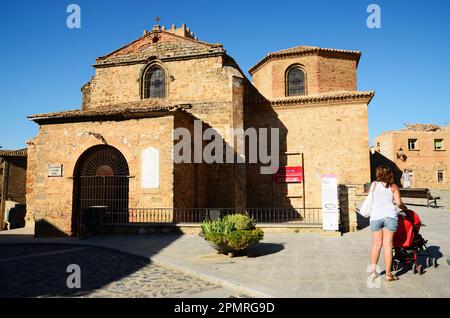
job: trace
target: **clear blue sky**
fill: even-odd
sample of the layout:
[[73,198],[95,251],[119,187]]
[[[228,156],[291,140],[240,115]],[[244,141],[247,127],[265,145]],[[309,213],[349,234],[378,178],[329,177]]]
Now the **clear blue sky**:
[[[0,93],[2,110],[0,120],[0,145],[5,149],[24,148],[26,140],[37,134],[37,125],[27,120],[26,115],[79,108],[81,104],[80,87],[89,80],[94,72],[92,66],[96,57],[106,54],[140,36],[144,29],[150,29],[159,15],[163,26],[187,24],[201,40],[221,43],[245,71],[269,52],[300,45],[309,45],[345,49],[361,50],[363,54],[359,66],[358,90],[376,90],[376,95],[369,107],[369,126],[371,139],[382,131],[401,128],[404,122],[416,122],[442,124],[450,121],[450,17],[450,1],[363,1],[359,0],[317,1],[211,1],[87,0],[44,0],[22,1],[1,1],[0,24],[1,45],[0,54]],[[66,28],[66,8],[71,2],[81,5],[82,28],[78,30]],[[366,27],[367,7],[371,2],[381,5],[382,29],[370,29]]]

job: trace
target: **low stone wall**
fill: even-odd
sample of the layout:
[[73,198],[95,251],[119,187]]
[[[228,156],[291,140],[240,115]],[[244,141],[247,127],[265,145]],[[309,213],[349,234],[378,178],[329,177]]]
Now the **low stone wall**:
[[356,232],[358,228],[358,221],[356,209],[357,207],[357,191],[359,187],[358,185],[339,185],[339,200],[341,212],[340,217],[341,228],[341,232]]

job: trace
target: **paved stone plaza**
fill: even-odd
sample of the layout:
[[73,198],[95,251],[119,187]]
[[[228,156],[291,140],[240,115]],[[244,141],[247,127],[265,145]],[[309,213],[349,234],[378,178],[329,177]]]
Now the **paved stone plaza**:
[[[79,246],[60,244],[42,244],[34,245],[26,244],[22,245],[0,245],[0,252],[2,256],[0,260],[0,298],[11,297],[131,297],[228,297],[239,296],[219,286],[166,267],[154,264],[148,259],[108,249],[85,246]],[[71,289],[67,287],[66,281],[70,273],[65,273],[69,264],[78,264],[81,269],[81,289]]]
[[[265,297],[450,297],[450,267],[446,260],[450,255],[450,212],[448,206],[448,193],[442,192],[445,197],[439,202],[441,206],[438,210],[420,205],[409,205],[410,208],[418,212],[424,224],[420,232],[429,241],[428,245],[434,257],[439,258],[439,268],[428,268],[422,276],[415,275],[410,271],[399,271],[400,281],[388,282],[381,279],[379,288],[369,288],[366,282],[371,240],[369,228],[339,236],[330,236],[319,233],[267,233],[261,243],[244,255],[232,258],[218,254],[197,235],[98,236],[87,240],[63,239],[33,239],[25,235],[19,236],[1,235],[0,243],[26,243],[35,244],[31,249],[29,244],[14,247],[2,245],[0,262],[1,286],[0,296],[28,296],[32,297],[51,296],[114,297],[238,297],[242,296]],[[65,267],[69,262],[80,263],[81,269],[87,273],[85,288],[79,292],[67,291]],[[103,246],[142,256],[138,258],[111,250],[99,249]],[[47,243],[59,243],[51,247]],[[39,254],[31,257],[26,257],[30,254]],[[383,260],[379,264],[383,269]]]

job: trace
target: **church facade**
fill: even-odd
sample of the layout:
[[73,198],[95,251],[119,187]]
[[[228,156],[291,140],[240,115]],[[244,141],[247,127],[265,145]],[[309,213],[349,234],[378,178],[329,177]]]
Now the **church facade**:
[[[357,67],[362,53],[354,51],[301,46],[268,54],[249,70],[253,80],[248,79],[232,57],[228,55],[222,45],[199,41],[187,27],[167,29],[157,26],[136,40],[96,60],[94,77],[82,87],[82,109],[28,116],[39,125],[39,134],[28,142],[27,197],[27,219],[36,221],[36,235],[77,235],[82,210],[93,207],[102,207],[114,222],[198,222],[203,218],[195,214],[204,209],[221,209],[238,210],[255,209],[272,217],[275,209],[297,211],[321,207],[321,175],[336,174],[339,183],[361,186],[370,180],[368,121],[368,106],[375,92],[357,91]],[[236,153],[237,141],[235,136],[222,133],[230,129],[277,129],[279,133],[278,152],[280,171],[287,171],[290,166],[299,174],[295,180],[286,179],[286,174],[261,174],[262,162],[180,162],[174,162],[174,131],[181,128],[195,135],[196,125],[200,120],[202,133],[210,127],[218,131],[226,147]],[[245,138],[246,160],[252,144]],[[200,147],[205,150],[206,141],[202,139]]]

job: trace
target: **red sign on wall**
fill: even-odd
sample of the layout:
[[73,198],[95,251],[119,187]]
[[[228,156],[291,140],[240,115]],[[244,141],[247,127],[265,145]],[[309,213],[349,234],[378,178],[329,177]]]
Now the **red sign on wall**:
[[284,167],[280,167],[277,173],[274,174],[274,181],[278,183],[290,183],[290,182],[294,183],[303,182],[303,170],[302,166],[288,166]]

